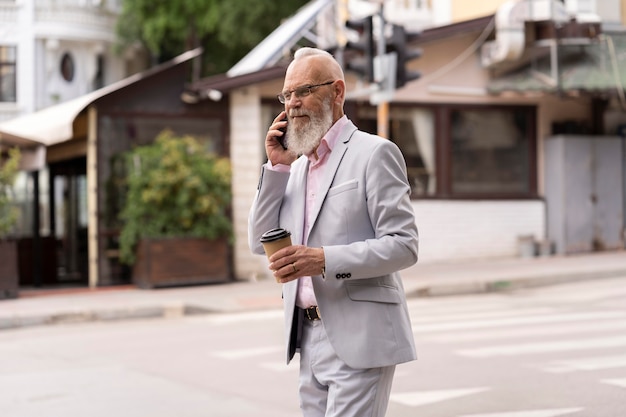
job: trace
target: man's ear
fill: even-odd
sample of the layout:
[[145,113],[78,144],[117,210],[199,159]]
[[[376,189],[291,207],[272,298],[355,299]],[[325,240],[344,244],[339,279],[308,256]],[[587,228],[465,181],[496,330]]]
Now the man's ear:
[[342,80],[338,80],[335,84],[334,88],[336,96],[335,99],[336,104],[340,105],[345,101],[346,87],[345,82]]

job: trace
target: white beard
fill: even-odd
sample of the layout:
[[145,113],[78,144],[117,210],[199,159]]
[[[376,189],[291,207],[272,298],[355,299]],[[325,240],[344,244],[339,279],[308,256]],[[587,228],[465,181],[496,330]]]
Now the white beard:
[[321,112],[317,114],[309,114],[304,112],[294,111],[289,116],[298,115],[309,115],[309,123],[305,126],[298,128],[288,123],[287,132],[287,146],[290,151],[297,155],[309,155],[317,148],[323,137],[333,125],[331,100],[328,99],[323,101],[323,107]]

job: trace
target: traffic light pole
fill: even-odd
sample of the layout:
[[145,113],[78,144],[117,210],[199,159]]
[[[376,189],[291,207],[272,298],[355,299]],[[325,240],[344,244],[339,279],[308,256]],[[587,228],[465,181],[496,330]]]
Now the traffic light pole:
[[[377,134],[382,137],[389,139],[389,102],[386,100],[381,100],[377,105]],[[378,39],[377,52],[378,57],[382,57],[386,52],[385,29],[385,25],[383,11],[383,4],[381,1],[379,12],[380,34]],[[383,76],[382,70],[378,72]]]

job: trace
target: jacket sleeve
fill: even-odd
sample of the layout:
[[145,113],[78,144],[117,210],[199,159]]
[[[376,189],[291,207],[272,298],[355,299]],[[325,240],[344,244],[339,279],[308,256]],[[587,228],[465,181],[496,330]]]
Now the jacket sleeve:
[[281,172],[270,170],[264,165],[262,168],[261,175],[254,201],[249,213],[248,224],[248,241],[251,251],[256,254],[264,254],[264,250],[260,240],[262,234],[269,230],[279,226],[280,211],[286,187],[290,176],[289,172]]

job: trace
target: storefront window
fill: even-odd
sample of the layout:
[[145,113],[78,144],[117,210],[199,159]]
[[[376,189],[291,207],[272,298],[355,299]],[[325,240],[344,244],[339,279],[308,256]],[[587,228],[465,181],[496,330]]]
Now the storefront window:
[[435,149],[435,135],[433,111],[423,108],[413,108],[394,112],[394,117],[390,122],[390,137],[402,149],[407,165],[407,173],[413,196],[431,196],[435,195],[437,187]]
[[[407,107],[395,108],[390,111],[389,130],[389,137],[401,150],[404,156],[407,167],[407,174],[411,190],[412,199],[427,196],[435,196],[437,191],[436,161],[434,113],[432,109],[419,107]],[[377,117],[375,108],[367,107],[361,107],[358,111],[358,125],[360,129],[374,134],[377,132]]]
[[532,126],[529,122],[530,112],[525,108],[513,108],[511,109],[456,109],[450,111],[450,137],[451,193],[455,195],[472,195],[521,194],[530,193],[530,183],[529,132]]

